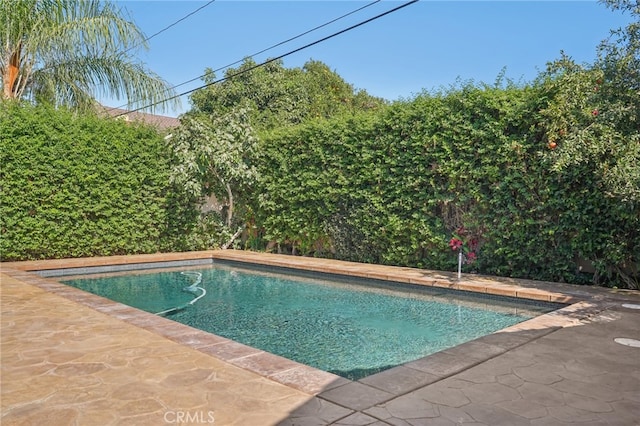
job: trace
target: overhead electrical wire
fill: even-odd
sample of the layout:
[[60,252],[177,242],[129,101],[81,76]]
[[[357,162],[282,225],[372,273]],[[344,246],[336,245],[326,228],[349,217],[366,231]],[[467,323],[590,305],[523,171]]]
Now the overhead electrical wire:
[[142,42],[127,49],[122,53],[125,53],[133,49],[138,47],[142,44],[145,43],[151,39],[164,32],[193,15],[197,13],[201,10],[207,7],[217,0],[210,0],[210,1],[189,13],[183,17],[163,28],[150,36],[145,38]]
[[198,87],[147,105],[115,115],[115,117],[119,117],[158,105],[162,103],[191,93],[210,86],[249,72],[255,69],[266,65],[303,50],[325,41],[366,24],[415,3],[420,0],[411,0],[401,5],[344,29],[325,37],[283,54],[230,75],[202,85]]
[[[342,15],[329,21],[283,41],[244,57],[253,57],[261,54],[297,39],[301,37],[331,24],[337,21],[349,16],[373,5],[380,2],[382,0],[376,0],[352,11]],[[180,87],[197,80],[204,78],[207,74],[206,73],[171,87],[167,91]],[[221,71],[244,61],[244,58],[211,71],[214,73]],[[129,103],[117,107],[109,108],[108,111],[125,108]],[[158,34],[165,30],[163,30],[150,37],[150,38]],[[198,11],[196,9],[192,14]],[[209,4],[214,1],[212,0]]]
[[[145,43],[154,37],[160,34],[198,12],[211,4],[217,0],[210,0],[209,2],[193,11],[176,21],[175,21],[164,28],[158,31],[152,35],[146,38],[139,43],[126,49],[121,52],[121,54],[125,54],[130,51],[137,48],[141,45]],[[119,107],[109,109],[109,110],[116,109],[121,108]],[[44,68],[49,69],[50,67]]]

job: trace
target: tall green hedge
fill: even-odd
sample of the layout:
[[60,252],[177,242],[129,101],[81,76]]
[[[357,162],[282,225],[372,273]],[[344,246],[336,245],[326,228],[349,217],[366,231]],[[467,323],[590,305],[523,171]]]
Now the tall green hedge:
[[[542,86],[501,88],[467,85],[449,92],[422,95],[410,101],[398,102],[382,111],[309,122],[305,125],[273,131],[263,137],[256,162],[260,174],[249,232],[252,248],[262,235],[264,244],[275,243],[284,251],[358,261],[447,270],[456,269],[456,253],[448,246],[452,237],[460,238],[477,259],[464,265],[465,271],[575,283],[595,283],[637,288],[640,259],[640,210],[634,200],[622,199],[609,192],[599,163],[587,160],[565,168],[553,167],[556,152],[548,140],[545,117],[551,100]],[[11,103],[0,105],[0,251],[3,261],[188,250],[208,247],[210,228],[196,226],[195,201],[170,187],[167,174],[172,160],[160,135],[151,128],[38,106]]]
[[79,115],[63,110],[10,102],[0,105],[0,251],[3,260],[18,260],[143,253],[182,248],[176,229],[188,229],[193,216],[177,194],[171,192],[167,182],[168,162],[162,138],[154,129],[117,120],[108,120],[86,115]]
[[[452,270],[456,268],[456,256],[447,243],[455,236],[465,241],[465,250],[473,249],[478,259],[465,265],[465,271],[538,279],[579,283],[591,281],[632,287],[640,257],[640,217],[636,206],[608,196],[592,163],[560,171],[553,171],[541,113],[549,102],[540,87],[492,87],[469,85],[443,93],[422,95],[411,101],[397,103],[381,113],[313,123],[268,134],[263,140],[258,220],[267,240],[278,242],[280,248],[308,255],[331,256],[351,260]],[[587,272],[583,265],[596,267],[596,275]]]

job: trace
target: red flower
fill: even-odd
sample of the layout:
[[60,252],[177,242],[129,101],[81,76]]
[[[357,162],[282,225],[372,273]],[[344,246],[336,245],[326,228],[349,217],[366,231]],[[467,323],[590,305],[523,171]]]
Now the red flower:
[[592,112],[592,115],[595,117],[599,115],[599,113],[598,109],[594,109]]
[[456,238],[452,238],[449,243],[449,245],[451,248],[451,249],[455,251],[460,249],[462,248],[463,242],[460,240]]
[[466,263],[469,264],[473,263],[477,258],[477,256],[475,252],[472,251],[466,254]]

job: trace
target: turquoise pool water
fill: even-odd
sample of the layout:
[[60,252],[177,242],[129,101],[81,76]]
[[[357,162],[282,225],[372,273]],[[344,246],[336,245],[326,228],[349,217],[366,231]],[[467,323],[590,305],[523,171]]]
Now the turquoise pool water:
[[[407,285],[383,285],[379,282],[363,283],[336,282],[248,270],[225,266],[190,269],[187,275],[178,270],[155,272],[116,274],[108,276],[61,279],[67,284],[152,313],[171,311],[167,318],[354,380],[471,340],[552,310],[550,306],[515,303],[448,292],[441,294]],[[200,287],[199,291],[185,291],[194,284]],[[196,273],[202,274],[201,283],[195,283]],[[203,296],[192,305],[188,304],[198,296]],[[173,312],[174,307],[185,308]]]

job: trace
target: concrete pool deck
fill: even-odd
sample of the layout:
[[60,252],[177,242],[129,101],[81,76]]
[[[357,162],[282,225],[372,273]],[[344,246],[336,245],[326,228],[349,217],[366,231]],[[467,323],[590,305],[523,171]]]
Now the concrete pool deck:
[[[227,250],[192,253],[1,263],[1,418],[1,425],[160,425],[164,424],[283,425],[640,425],[640,348],[616,343],[615,338],[640,340],[639,292],[465,275],[458,281],[454,274],[394,267]],[[354,382],[81,291],[40,276],[35,271],[110,265],[218,259],[389,280],[571,304],[567,307],[473,341]]]

